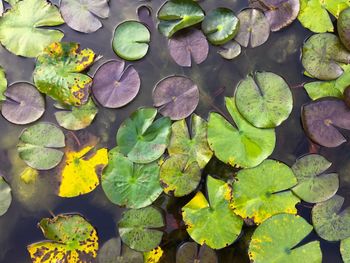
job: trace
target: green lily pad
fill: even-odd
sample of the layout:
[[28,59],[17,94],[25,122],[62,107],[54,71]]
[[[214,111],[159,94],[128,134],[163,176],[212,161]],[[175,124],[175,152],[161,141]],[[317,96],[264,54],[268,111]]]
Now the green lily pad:
[[200,246],[194,242],[186,242],[180,246],[176,253],[176,263],[192,263],[196,262],[205,263],[218,263],[218,259],[215,250],[214,250],[209,247],[205,245],[204,246]]
[[164,227],[164,220],[161,212],[157,209],[151,206],[145,208],[128,210],[123,213],[122,217],[118,224],[119,233],[122,240],[129,247],[138,251],[145,252],[149,251],[153,249],[158,246],[161,241],[163,234],[164,233],[158,229]]
[[319,241],[315,241],[296,247],[312,230],[313,228],[301,217],[288,214],[280,214],[274,216],[267,220],[258,227],[253,234],[249,247],[249,257],[252,262],[266,263],[273,262],[281,262],[296,263],[308,261],[308,262],[321,263],[322,261],[322,254]]
[[0,102],[6,100],[6,98],[4,94],[7,88],[7,80],[6,78],[4,69],[0,66]]
[[39,91],[48,95],[62,104],[77,106],[87,103],[89,96],[92,79],[88,76],[80,72],[85,70],[94,62],[95,54],[92,50],[88,49],[80,50],[80,44],[71,42],[72,43],[61,42],[63,43],[54,43],[47,47],[41,55],[37,59],[35,70],[33,76],[35,84]]
[[172,0],[166,2],[160,9],[157,16],[160,21],[158,25],[159,31],[165,36],[170,38],[174,33],[180,30],[191,26],[199,23],[203,20],[205,15],[203,11],[197,2],[190,0]]
[[222,181],[209,176],[208,175],[207,182],[208,201],[205,197],[202,192],[198,192],[189,203],[186,204],[182,209],[182,213],[183,219],[187,226],[187,231],[193,240],[202,245],[205,244],[214,249],[221,249],[233,243],[239,236],[243,224],[243,220],[233,213],[229,205],[231,197],[231,190],[228,184]]
[[11,189],[10,187],[2,176],[0,174],[0,216],[4,215],[8,210],[11,204],[12,200]]
[[220,160],[232,166],[249,167],[253,167],[258,165],[272,153],[275,147],[276,137],[274,129],[260,129],[255,127],[245,120],[236,107],[234,98],[225,97],[225,99],[227,108],[237,127],[232,126],[224,117],[217,113],[211,113],[208,124],[208,142],[216,157]]
[[332,164],[322,156],[315,154],[309,154],[297,160],[295,164],[292,167],[292,169],[296,177],[297,177],[298,183],[292,190],[295,194],[303,200],[310,203],[318,203],[327,200],[336,194],[339,187],[339,183],[338,174],[334,173],[323,174]]
[[241,54],[241,46],[237,42],[233,40],[234,41],[230,41],[225,44],[221,46],[218,52],[221,56],[222,57],[228,60],[231,60],[237,57]]
[[58,149],[65,146],[65,137],[62,131],[54,125],[50,123],[39,123],[25,129],[24,129],[19,139],[19,142],[17,146],[19,157],[29,166],[36,169],[41,170],[48,170],[53,168],[59,164],[64,154]]
[[203,33],[206,35],[210,43],[214,45],[221,45],[226,43],[235,37],[239,29],[240,24],[239,20],[230,9],[226,8],[217,8],[206,15],[201,25]]
[[341,240],[340,245],[340,250],[342,258],[344,263],[349,263],[350,261],[350,237],[343,240]]
[[342,208],[344,202],[344,198],[338,195],[334,195],[333,197],[326,201],[317,204],[313,207],[312,212],[312,221],[315,230],[320,237],[328,241],[338,241],[350,237],[350,207],[343,209]]
[[45,47],[52,43],[61,41],[64,35],[61,31],[47,28],[47,27],[60,25],[64,23],[57,7],[49,3],[45,0],[24,0],[18,2],[10,9],[3,16],[0,20],[0,43],[4,46],[11,52],[17,55],[28,57],[36,57],[42,52]]
[[113,39],[112,44],[114,52],[120,57],[126,60],[130,60],[130,61],[142,59],[147,53],[149,48],[150,38],[150,32],[145,25],[139,22],[135,21],[125,21],[117,26],[116,30],[115,30]]
[[169,118],[165,117],[160,118],[155,121],[154,120],[157,114],[157,110],[153,108],[141,108],[131,114],[131,116],[122,123],[117,133],[117,144],[121,153],[128,157],[129,160],[136,163],[150,163],[160,158],[168,146],[171,134],[171,122]]
[[233,183],[233,196],[232,207],[235,213],[243,218],[251,218],[255,223],[259,224],[274,215],[284,213],[296,214],[297,212],[295,206],[300,200],[289,189],[297,184],[297,180],[292,171],[287,165],[273,160],[266,160],[259,165],[253,168],[245,169],[239,171],[236,177],[237,181]]
[[276,74],[269,72],[257,72],[253,75],[249,75],[239,83],[235,91],[235,102],[238,109],[244,118],[257,128],[273,128],[278,126],[289,117],[293,107],[293,97],[288,85],[284,79]]
[[42,231],[44,236],[50,240],[36,243],[29,245],[27,248],[33,263],[69,262],[93,262],[97,256],[98,244],[98,239],[97,232],[93,226],[85,219],[79,215],[59,215],[51,219],[47,218],[42,219],[38,225]]
[[337,78],[343,74],[342,65],[349,63],[350,59],[350,52],[346,50],[342,44],[337,36],[329,33],[324,33],[322,34],[316,34],[311,36],[304,44],[302,50],[302,63],[307,72],[312,75],[312,76],[321,80],[332,80]]
[[346,8],[348,9],[345,9],[341,12],[337,21],[337,28],[339,36],[340,39],[343,45],[350,51],[350,8]]

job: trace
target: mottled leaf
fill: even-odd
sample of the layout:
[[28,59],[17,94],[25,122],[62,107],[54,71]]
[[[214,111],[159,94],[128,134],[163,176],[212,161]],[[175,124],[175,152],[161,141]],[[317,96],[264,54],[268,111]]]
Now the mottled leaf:
[[341,240],[340,245],[340,250],[342,258],[344,263],[349,263],[350,261],[350,237],[343,240]]
[[1,174],[0,175],[0,216],[4,215],[8,210],[11,204],[12,200],[11,189]]
[[5,99],[6,101],[6,98],[4,94],[7,88],[7,80],[6,78],[4,69],[0,66],[0,102],[4,101]]
[[209,247],[205,245],[203,246],[199,246],[194,242],[186,242],[179,247],[176,253],[176,263],[192,263],[196,262],[205,263],[218,263],[218,259],[215,250],[214,250]]
[[341,12],[337,21],[337,30],[341,41],[344,46],[349,50],[350,50],[350,8],[346,8],[348,9],[345,9]]

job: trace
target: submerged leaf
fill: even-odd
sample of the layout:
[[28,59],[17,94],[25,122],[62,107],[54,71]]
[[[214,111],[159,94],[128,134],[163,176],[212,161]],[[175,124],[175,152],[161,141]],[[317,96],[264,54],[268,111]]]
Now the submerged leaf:
[[4,215],[8,210],[11,204],[12,200],[11,189],[10,187],[0,173],[0,216]]
[[5,99],[6,101],[6,98],[4,94],[7,88],[7,80],[6,78],[4,69],[0,66],[0,102],[4,101]]
[[193,263],[199,261],[197,262],[204,263],[218,263],[218,259],[215,250],[214,250],[207,246],[206,245],[200,246],[194,242],[186,242],[179,247],[176,253],[176,263]]

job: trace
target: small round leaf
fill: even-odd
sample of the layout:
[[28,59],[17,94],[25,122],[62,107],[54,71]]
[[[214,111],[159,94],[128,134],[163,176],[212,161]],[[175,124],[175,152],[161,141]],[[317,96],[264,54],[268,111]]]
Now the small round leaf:
[[200,246],[194,242],[186,242],[179,247],[176,253],[176,263],[192,263],[196,262],[205,263],[218,263],[218,259],[215,250],[214,250],[207,246],[206,245]]
[[230,41],[225,44],[221,46],[218,52],[221,56],[222,57],[229,60],[233,59],[237,57],[241,54],[241,46],[237,42],[233,40],[234,41]]

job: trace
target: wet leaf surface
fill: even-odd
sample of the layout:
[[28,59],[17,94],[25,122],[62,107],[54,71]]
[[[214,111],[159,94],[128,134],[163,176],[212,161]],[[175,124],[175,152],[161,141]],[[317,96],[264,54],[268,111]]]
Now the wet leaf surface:
[[12,200],[11,189],[1,174],[0,172],[0,216],[3,216],[8,210],[11,204]]
[[218,52],[221,56],[222,57],[226,59],[231,60],[237,57],[241,54],[241,47],[237,42],[233,40],[234,41],[230,41],[225,44],[221,46]]
[[201,262],[202,263],[217,263],[218,259],[215,250],[212,249],[205,245],[204,246],[200,246],[194,242],[186,242],[179,247],[176,253],[176,263],[193,263],[197,261]]

